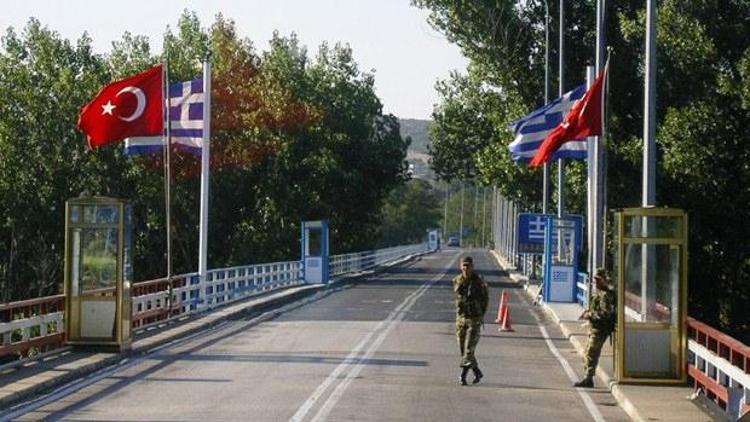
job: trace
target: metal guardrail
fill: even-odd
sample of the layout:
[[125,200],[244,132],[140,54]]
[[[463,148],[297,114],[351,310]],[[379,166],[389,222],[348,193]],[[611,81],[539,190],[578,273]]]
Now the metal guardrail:
[[[186,274],[134,283],[131,288],[132,322],[134,329],[142,330],[169,319],[207,310],[272,290],[305,283],[300,279],[300,261],[287,261],[217,269],[208,272],[206,279],[202,281],[197,273]],[[65,339],[64,334],[63,313],[65,300],[62,294],[0,305],[0,368],[5,363],[17,364],[62,347]],[[405,256],[428,251],[428,243],[422,243],[354,253],[331,256],[329,263],[331,276],[364,271]]]
[[329,272],[330,276],[334,276],[349,273],[361,272],[405,256],[428,251],[429,247],[427,243],[402,246],[346,254],[334,255],[329,258]]

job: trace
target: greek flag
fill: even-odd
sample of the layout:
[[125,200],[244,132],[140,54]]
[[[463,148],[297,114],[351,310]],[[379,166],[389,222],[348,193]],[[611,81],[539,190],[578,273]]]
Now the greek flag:
[[[520,118],[511,123],[510,127],[516,135],[515,139],[509,146],[512,159],[517,162],[530,162],[548,134],[560,124],[575,102],[583,97],[586,91],[585,85],[580,85],[569,92],[527,115]],[[587,159],[587,144],[586,139],[565,142],[552,156],[552,161],[560,158]]]
[[[170,124],[170,134],[171,142],[179,147],[197,155],[201,155],[204,128],[203,115],[204,95],[202,78],[191,81],[176,83],[169,86],[169,108],[168,112]],[[127,155],[147,153],[161,152],[164,142],[162,137],[137,137],[125,139],[125,151]]]

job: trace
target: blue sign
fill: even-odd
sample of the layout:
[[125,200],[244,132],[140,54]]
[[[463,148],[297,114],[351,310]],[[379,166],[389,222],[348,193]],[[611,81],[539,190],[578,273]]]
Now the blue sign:
[[[517,252],[524,254],[542,254],[544,250],[545,228],[546,217],[556,215],[552,214],[531,213],[518,213],[517,236]],[[565,218],[575,219],[577,232],[576,247],[580,250],[582,246],[582,235],[583,215],[566,215]]]

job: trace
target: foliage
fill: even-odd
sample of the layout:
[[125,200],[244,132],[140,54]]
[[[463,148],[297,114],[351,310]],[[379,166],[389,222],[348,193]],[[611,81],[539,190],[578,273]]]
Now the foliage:
[[[750,296],[750,254],[744,240],[750,235],[745,227],[750,201],[748,194],[747,142],[750,96],[750,3],[738,0],[724,2],[664,0],[658,6],[657,135],[658,161],[657,203],[686,209],[690,215],[689,314],[748,340],[750,317],[745,308]],[[468,76],[454,75],[440,85],[441,103],[435,111],[435,158],[444,178],[476,177],[484,183],[493,185],[528,208],[538,208],[538,179],[508,161],[507,145],[513,140],[507,129],[508,123],[539,106],[544,92],[544,2],[478,0],[470,3],[445,0],[412,0],[415,5],[429,10],[431,23],[460,47],[471,62]],[[610,67],[606,141],[608,205],[610,209],[640,205],[641,181],[645,18],[644,3],[620,0],[607,2],[606,40],[613,51]],[[566,89],[583,81],[584,66],[594,61],[595,1],[566,2],[566,49],[565,62]],[[583,210],[585,191],[585,164],[573,163],[566,174],[566,206],[570,211]],[[550,61],[557,64],[559,2],[550,2]],[[486,122],[485,112],[490,108],[496,112],[494,121]],[[499,102],[491,96],[478,96],[487,90],[502,98]],[[554,86],[557,66],[550,67]]]
[[443,203],[441,193],[428,182],[420,179],[414,179],[390,192],[381,210],[383,224],[379,230],[379,241],[378,245],[383,247],[404,244],[417,243],[425,240],[427,230],[440,227],[442,220],[442,207]]
[[32,19],[20,35],[10,28],[2,38],[3,53],[0,57],[0,130],[0,219],[0,285],[3,303],[9,299],[56,293],[61,284],[64,228],[64,201],[86,189],[109,193],[108,186],[123,185],[126,159],[110,150],[96,156],[86,151],[85,143],[76,128],[76,118],[79,109],[108,78],[105,62],[91,53],[91,40],[84,35],[76,45],[64,40]]

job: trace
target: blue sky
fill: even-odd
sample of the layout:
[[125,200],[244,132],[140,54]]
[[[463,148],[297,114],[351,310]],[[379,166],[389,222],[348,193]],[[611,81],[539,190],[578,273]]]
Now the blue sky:
[[153,52],[160,52],[162,36],[167,26],[174,27],[183,9],[197,12],[203,26],[209,27],[218,12],[235,21],[240,35],[251,39],[258,50],[265,50],[274,29],[285,35],[294,31],[309,51],[314,52],[323,41],[349,43],[361,71],[375,70],[376,89],[386,111],[402,118],[429,118],[434,103],[439,101],[433,87],[436,79],[445,79],[451,70],[465,71],[467,62],[457,47],[449,43],[444,36],[431,28],[426,20],[427,13],[410,5],[408,0],[225,0],[187,1],[165,0],[96,1],[74,0],[11,0],[3,3],[0,24],[4,35],[6,27],[13,26],[19,32],[32,16],[65,38],[75,40],[86,30],[92,39],[95,50],[100,53],[109,52],[112,41],[118,40],[125,31],[149,37]]

